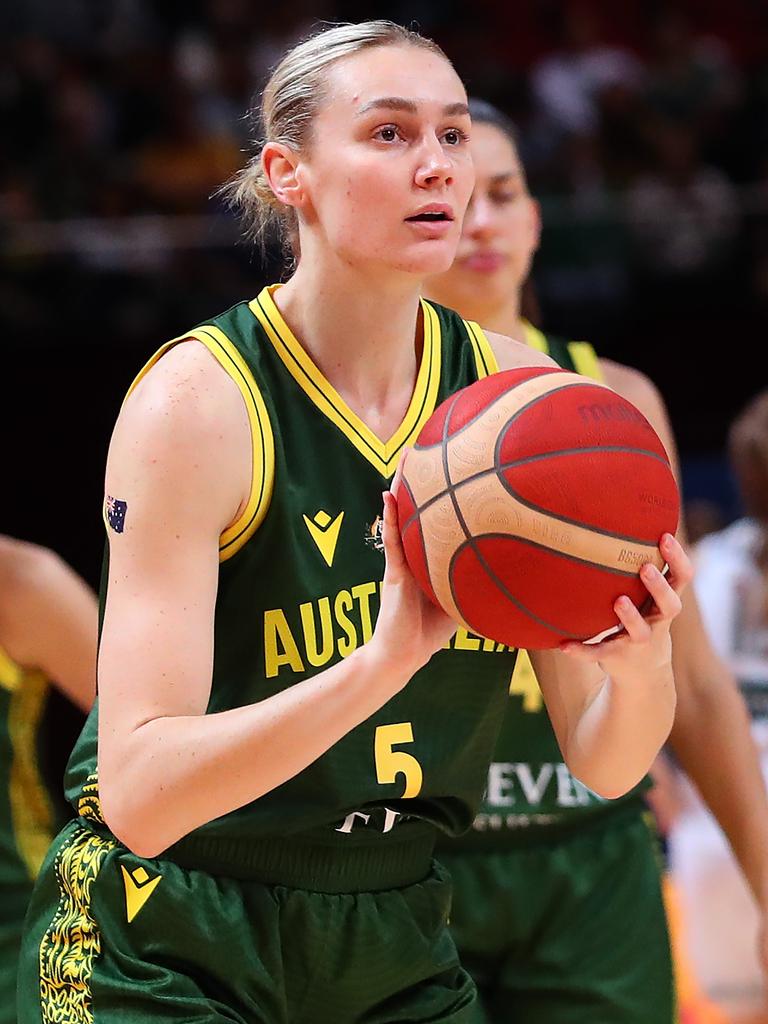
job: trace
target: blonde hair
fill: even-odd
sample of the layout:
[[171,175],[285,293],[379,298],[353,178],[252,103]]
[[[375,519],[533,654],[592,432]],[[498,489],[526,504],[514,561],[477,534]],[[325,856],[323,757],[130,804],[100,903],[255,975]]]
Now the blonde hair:
[[312,122],[327,97],[327,69],[338,61],[368,48],[396,45],[416,46],[447,58],[437,44],[416,32],[386,20],[374,20],[357,24],[345,23],[320,30],[287,52],[272,73],[263,91],[260,103],[253,106],[247,116],[254,134],[254,151],[248,162],[221,191],[233,209],[240,213],[246,236],[263,244],[271,228],[276,227],[294,255],[298,255],[298,219],[294,209],[281,203],[273,193],[263,169],[261,155],[266,142],[280,142],[296,152],[302,152],[310,144]]

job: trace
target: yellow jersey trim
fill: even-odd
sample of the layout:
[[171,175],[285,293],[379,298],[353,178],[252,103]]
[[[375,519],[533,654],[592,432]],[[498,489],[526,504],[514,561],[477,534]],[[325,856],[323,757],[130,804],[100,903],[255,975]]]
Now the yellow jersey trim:
[[580,374],[602,382],[604,378],[596,351],[589,342],[568,342],[568,349],[577,371]]
[[462,321],[467,331],[473,350],[479,380],[499,371],[498,363],[494,352],[482,328],[475,321]]
[[528,346],[538,351],[549,354],[549,347],[545,334],[527,320],[523,320],[522,324],[525,336],[525,341]]
[[173,339],[161,347],[144,366],[133,382],[127,394],[131,394],[139,382],[170,348],[190,338],[197,340],[204,345],[235,383],[243,396],[249,421],[252,444],[252,475],[250,493],[244,510],[238,517],[221,535],[219,542],[220,561],[226,561],[242,548],[262,523],[269,507],[273,490],[275,469],[274,437],[267,408],[257,384],[246,362],[233,342],[215,325],[203,325]]
[[[581,341],[572,341],[567,343],[567,347],[577,373],[602,382],[604,378],[596,351],[590,343]],[[546,354],[550,353],[549,345],[545,335],[528,321],[522,320],[525,335],[525,339],[528,346]]]
[[387,441],[382,441],[352,410],[318,368],[293,334],[273,300],[273,292],[277,286],[265,287],[249,306],[288,372],[320,412],[336,426],[372,466],[386,478],[393,474],[402,448],[414,441],[434,409],[438,393],[441,369],[441,330],[437,313],[427,301],[421,300],[424,329],[423,352],[411,401],[401,424]]
[[49,687],[48,680],[42,671],[17,665],[0,647],[0,672],[6,683],[13,676],[13,684],[3,686],[10,691],[7,725],[12,755],[9,782],[9,799],[14,839],[19,854],[31,880],[36,877],[53,837],[53,813],[49,798],[39,773],[37,761],[36,739]]
[[0,688],[12,692],[16,690],[20,684],[23,674],[22,668],[0,647]]

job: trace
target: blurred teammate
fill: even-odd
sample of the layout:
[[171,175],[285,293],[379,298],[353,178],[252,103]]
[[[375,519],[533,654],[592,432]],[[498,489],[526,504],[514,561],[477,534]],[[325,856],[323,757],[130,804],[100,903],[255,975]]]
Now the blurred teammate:
[[[451,921],[462,958],[477,980],[492,1020],[520,1023],[672,1024],[674,1013],[672,974],[656,841],[646,822],[645,781],[621,799],[606,803],[577,781],[562,760],[529,659],[522,654],[512,680],[509,707],[489,775],[485,802],[471,832],[439,850],[457,884]],[[645,412],[676,464],[675,447],[662,401],[652,383],[637,371],[597,357],[589,344],[546,336],[520,317],[521,293],[539,237],[539,211],[529,193],[509,120],[489,104],[472,101],[472,150],[477,177],[456,259],[450,270],[428,282],[427,295],[490,328],[520,339],[569,369],[602,379]],[[713,809],[739,856],[763,914],[768,903],[768,812],[743,705],[729,675],[707,642],[694,600],[688,595],[672,635],[678,707],[672,738],[674,751]]]
[[[760,754],[764,776],[768,779],[768,391],[754,398],[735,420],[730,432],[730,457],[747,515],[725,529],[705,537],[697,546],[697,595],[708,631],[720,656],[729,664],[745,697],[752,721],[752,735]],[[689,927],[693,957],[702,980],[731,1007],[751,1011],[761,1008],[764,1021],[768,1016],[760,959],[756,951],[765,924],[752,903],[745,882],[714,821],[695,793],[688,789],[683,811],[672,831],[673,872],[680,885]]]
[[11,1024],[16,1020],[15,1005],[17,964],[22,927],[33,883],[52,838],[53,812],[39,766],[39,728],[51,682],[84,711],[90,708],[95,694],[97,614],[96,598],[80,578],[50,550],[0,535],[0,1024]]
[[[511,366],[548,361],[509,338],[471,336],[458,315],[420,300],[423,278],[451,266],[473,180],[465,89],[444,54],[431,42],[384,21],[330,28],[288,52],[265,87],[259,135],[266,140],[240,177],[234,195],[256,229],[270,209],[284,225],[298,263],[292,278],[183,335],[151,360],[124,404],[111,443],[106,476],[109,559],[99,662],[99,701],[70,762],[69,793],[78,816],[57,838],[40,875],[28,917],[19,990],[20,1021],[93,1020],[101,1024],[162,1020],[310,1024],[470,1021],[476,995],[447,931],[450,885],[431,857],[437,827],[455,833],[471,825],[506,697],[514,653],[450,643],[456,625],[425,598],[404,564],[392,494],[384,497],[384,552],[367,542],[399,457],[441,399],[484,374],[484,360]],[[536,659],[541,682],[569,762],[597,791],[621,792],[641,778],[669,730],[675,709],[669,631],[691,568],[680,546],[668,535],[661,546],[673,572],[640,571],[656,605],[646,619],[628,599],[615,604],[628,633],[591,649],[576,643]]]

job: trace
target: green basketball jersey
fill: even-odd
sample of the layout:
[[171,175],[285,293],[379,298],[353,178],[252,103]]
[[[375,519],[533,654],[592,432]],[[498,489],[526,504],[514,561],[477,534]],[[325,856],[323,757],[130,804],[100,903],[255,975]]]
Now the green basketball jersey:
[[[574,778],[564,762],[527,652],[521,651],[511,680],[507,709],[488,776],[485,798],[471,830],[449,846],[454,850],[497,848],[554,834],[578,825],[586,819],[610,814],[650,786],[648,778],[619,800],[605,801]],[[529,324],[525,324],[528,345],[548,354],[565,369],[598,379],[602,376],[595,351],[589,343],[568,341],[544,335]]]
[[[452,393],[487,374],[496,364],[487,341],[477,326],[434,304],[422,302],[424,350],[412,399],[403,422],[391,439],[383,443],[349,408],[294,337],[273,300],[273,288],[265,288],[255,300],[238,305],[169,344],[191,337],[204,344],[238,385],[250,416],[254,457],[252,494],[243,515],[221,536],[221,560],[215,622],[213,682],[208,709],[209,714],[260,701],[338,662],[372,637],[385,559],[378,534],[382,490],[394,473],[402,447],[411,444],[436,406]],[[204,825],[192,835],[208,840],[251,839],[312,833],[324,842],[366,842],[396,830],[401,837],[429,822],[455,835],[471,825],[486,783],[486,773],[502,717],[516,654],[503,646],[459,630],[447,649],[437,653],[400,693],[291,780],[247,806]],[[93,710],[68,767],[67,792],[78,814],[100,820],[96,771],[96,714]],[[141,374],[167,350],[165,345]]]
[[53,815],[47,792],[39,775],[37,752],[38,731],[48,690],[48,682],[43,673],[19,665],[0,647],[0,922],[4,919],[2,890],[26,886],[35,878],[52,838]]

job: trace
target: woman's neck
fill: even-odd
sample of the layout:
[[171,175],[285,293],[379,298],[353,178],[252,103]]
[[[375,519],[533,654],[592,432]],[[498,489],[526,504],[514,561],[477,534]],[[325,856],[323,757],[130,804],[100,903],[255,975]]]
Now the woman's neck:
[[478,315],[471,316],[486,330],[498,333],[522,342],[527,343],[526,335],[520,313],[520,294],[513,289],[503,303],[478,310]]
[[327,260],[308,259],[305,255],[292,279],[275,293],[275,302],[295,335],[321,372],[362,420],[384,441],[398,428],[410,402],[421,356],[422,344],[419,298],[420,282],[409,274],[375,276],[340,263],[330,267]]

